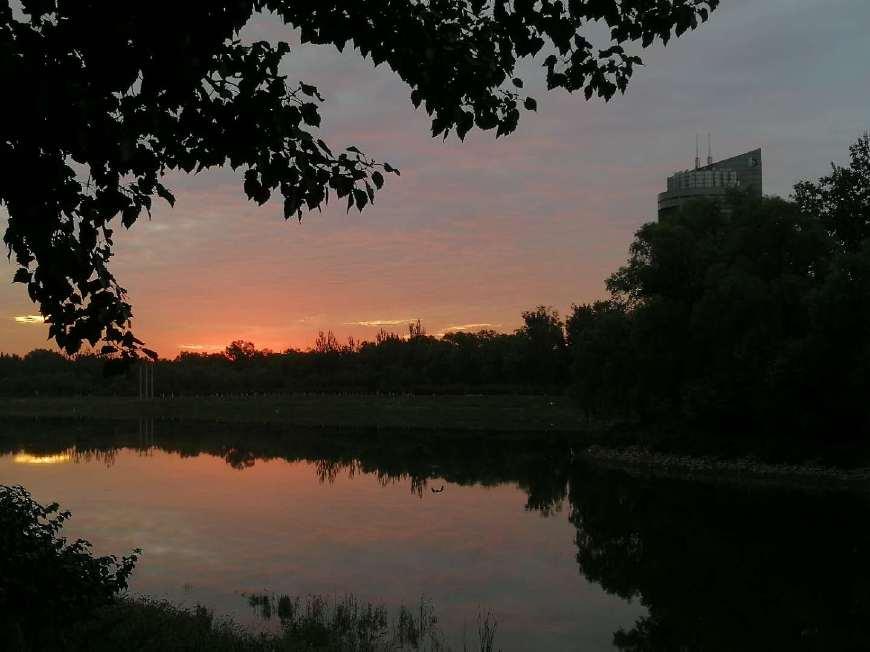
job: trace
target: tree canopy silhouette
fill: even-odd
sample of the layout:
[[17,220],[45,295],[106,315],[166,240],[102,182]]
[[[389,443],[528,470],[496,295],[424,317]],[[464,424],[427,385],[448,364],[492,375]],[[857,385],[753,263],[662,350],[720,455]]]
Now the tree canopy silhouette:
[[643,225],[637,233],[626,264],[606,281],[614,299],[576,308],[567,320],[568,342],[574,358],[573,378],[586,409],[595,414],[632,413],[657,422],[672,415],[685,420],[713,424],[748,434],[751,426],[771,432],[811,431],[827,441],[867,435],[870,424],[866,398],[870,392],[870,316],[870,134],[853,143],[849,167],[835,166],[830,176],[797,184],[792,202],[777,198],[754,199],[735,193],[724,206],[700,201],[656,222]]
[[[543,54],[547,86],[608,99],[625,88],[639,57],[622,47],[628,43],[644,47],[697,27],[718,4],[718,0],[540,0],[367,0],[269,0],[174,3],[168,12],[151,3],[113,3],[96,0],[22,0],[18,11],[0,1],[0,79],[5,89],[14,89],[14,100],[4,103],[0,132],[0,202],[10,213],[4,241],[19,266],[13,280],[24,284],[49,324],[49,335],[69,354],[104,340],[103,352],[136,356],[142,343],[130,332],[132,309],[108,265],[117,221],[129,229],[157,197],[174,204],[173,194],[160,182],[166,171],[196,172],[225,165],[244,174],[244,194],[261,205],[280,192],[285,218],[301,218],[303,211],[318,208],[333,194],[362,211],[384,184],[384,173],[399,173],[351,146],[337,153],[318,137],[320,92],[313,84],[287,82],[278,65],[291,50],[287,43],[243,42],[239,33],[256,12],[272,12],[300,33],[302,42],[354,48],[377,64],[385,63],[411,88],[411,102],[432,116],[432,136],[465,135],[474,127],[505,135],[516,129],[521,109],[536,110],[535,99],[522,96],[523,82],[515,70],[521,57]],[[582,31],[591,22],[603,23],[611,30],[607,47],[597,50]]]

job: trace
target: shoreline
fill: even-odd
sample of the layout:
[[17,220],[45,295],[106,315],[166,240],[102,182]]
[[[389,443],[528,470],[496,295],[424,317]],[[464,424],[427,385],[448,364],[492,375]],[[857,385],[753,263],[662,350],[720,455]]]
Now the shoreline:
[[655,478],[668,478],[736,485],[760,485],[827,490],[870,490],[870,467],[861,467],[850,469],[816,463],[769,463],[752,456],[728,458],[656,452],[642,446],[611,447],[594,444],[579,452],[578,457],[588,461],[599,467],[623,471],[631,475]]
[[529,395],[455,395],[451,396],[370,394],[279,394],[274,395],[185,397],[146,400],[124,397],[63,397],[10,398],[0,401],[0,418],[62,418],[119,420],[148,418],[211,422],[275,424],[300,427],[364,429],[368,428],[459,431],[470,432],[529,432],[559,434],[588,435],[601,425],[589,424],[569,398]]

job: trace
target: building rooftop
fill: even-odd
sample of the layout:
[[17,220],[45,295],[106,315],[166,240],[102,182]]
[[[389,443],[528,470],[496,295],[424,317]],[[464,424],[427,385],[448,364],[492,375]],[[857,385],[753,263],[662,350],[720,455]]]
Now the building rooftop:
[[658,213],[659,217],[678,210],[688,202],[699,199],[721,199],[732,189],[741,189],[753,195],[761,197],[763,180],[761,148],[715,162],[708,155],[708,164],[702,167],[696,157],[696,168],[677,172],[667,178],[667,190],[658,195]]

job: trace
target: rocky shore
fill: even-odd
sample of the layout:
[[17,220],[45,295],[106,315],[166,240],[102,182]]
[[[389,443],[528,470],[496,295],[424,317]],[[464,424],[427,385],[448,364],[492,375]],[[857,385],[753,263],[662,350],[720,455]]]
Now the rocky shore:
[[599,466],[622,470],[634,475],[681,478],[728,483],[777,485],[824,489],[851,489],[870,490],[870,467],[846,469],[814,463],[790,464],[770,464],[753,457],[722,459],[657,452],[640,446],[632,446],[624,448],[610,448],[594,444],[582,451],[581,457]]

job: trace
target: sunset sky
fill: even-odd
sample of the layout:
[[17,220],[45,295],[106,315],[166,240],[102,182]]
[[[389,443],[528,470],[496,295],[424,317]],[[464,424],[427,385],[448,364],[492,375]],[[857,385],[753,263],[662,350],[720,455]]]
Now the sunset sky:
[[[621,264],[636,228],[655,217],[656,196],[672,171],[692,165],[696,133],[712,132],[714,158],[763,147],[765,193],[787,195],[796,179],[824,175],[831,161],[846,162],[848,145],[870,126],[870,79],[865,62],[870,48],[870,4],[865,0],[723,0],[708,24],[664,47],[647,49],[626,94],[607,104],[560,92],[545,93],[540,62],[526,62],[521,71],[528,93],[538,100],[538,114],[525,113],[515,134],[497,141],[492,134],[473,132],[464,143],[430,138],[428,117],[411,106],[408,88],[386,68],[328,47],[297,47],[283,64],[290,79],[316,84],[325,98],[322,135],[334,149],[352,145],[401,169],[401,177],[389,177],[373,208],[348,214],[338,200],[322,213],[306,214],[303,223],[285,222],[278,202],[259,207],[245,199],[239,175],[227,170],[166,179],[178,199],[174,210],[162,203],[129,231],[117,232],[113,270],[134,306],[134,332],[166,358],[182,350],[213,351],[240,337],[274,350],[311,345],[318,330],[332,329],[338,337],[373,337],[380,327],[404,332],[406,322],[419,318],[431,334],[459,328],[511,330],[519,325],[521,311],[542,303],[566,312],[571,304],[604,296],[603,279]],[[21,285],[12,285],[13,264],[0,263],[0,352],[19,353],[47,345],[47,331]],[[245,38],[297,41],[295,34],[265,16],[248,27]]]

